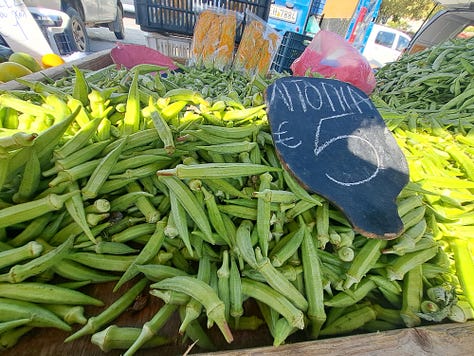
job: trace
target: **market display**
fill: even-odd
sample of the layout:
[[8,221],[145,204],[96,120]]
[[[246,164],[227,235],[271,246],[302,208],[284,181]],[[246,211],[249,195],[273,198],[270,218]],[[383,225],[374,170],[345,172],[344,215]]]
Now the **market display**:
[[[465,101],[472,72],[460,52],[467,54],[472,42],[462,40],[406,58],[377,72],[379,84],[371,98],[408,159],[410,182],[397,197],[397,208],[405,230],[393,240],[371,239],[357,233],[338,209],[325,199],[302,188],[280,164],[270,132],[264,99],[265,88],[283,74],[261,75],[202,66],[180,66],[178,72],[147,64],[127,69],[110,66],[93,72],[75,68],[57,81],[35,82],[20,80],[28,89],[3,92],[0,98],[0,348],[12,348],[34,328],[58,328],[68,332],[66,342],[82,338],[106,351],[117,347],[130,356],[143,347],[156,347],[173,341],[177,334],[192,341],[194,350],[213,350],[216,336],[232,344],[237,330],[268,330],[276,347],[297,336],[306,340],[424,325],[435,322],[463,322],[472,317],[474,305],[472,245],[473,207],[473,124]],[[162,306],[151,312],[151,319],[139,327],[114,323],[140,297],[161,299]],[[91,314],[89,306],[101,307],[100,296],[90,294],[88,286],[114,282],[114,302]],[[432,73],[446,63],[446,68],[460,67],[448,60],[464,62],[462,73]],[[160,333],[176,314],[180,322],[172,337]],[[397,76],[404,79],[410,86],[396,87]],[[445,50],[444,63],[434,57]],[[423,73],[419,80],[407,74]],[[220,331],[210,336],[207,327]]]

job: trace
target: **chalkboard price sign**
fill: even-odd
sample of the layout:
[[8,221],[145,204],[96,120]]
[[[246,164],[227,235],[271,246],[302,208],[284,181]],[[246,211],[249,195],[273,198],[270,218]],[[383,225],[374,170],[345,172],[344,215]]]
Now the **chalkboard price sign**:
[[395,199],[408,181],[408,166],[403,154],[374,105],[365,93],[350,84],[332,79],[299,77],[286,77],[277,80],[266,89],[267,110],[274,142],[279,157],[284,166],[307,190],[318,194],[326,198],[343,212],[356,230],[365,236],[374,238],[391,239],[396,237],[403,231],[403,224],[398,214]]

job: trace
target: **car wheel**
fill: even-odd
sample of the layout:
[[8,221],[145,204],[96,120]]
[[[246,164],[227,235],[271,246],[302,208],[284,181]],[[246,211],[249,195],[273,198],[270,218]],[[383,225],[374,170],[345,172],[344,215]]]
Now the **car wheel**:
[[117,9],[117,13],[116,18],[113,24],[113,28],[115,36],[117,39],[121,40],[125,38],[125,32],[123,18],[123,8],[120,2],[119,3]]
[[76,48],[74,48],[78,51],[83,52],[90,52],[90,40],[87,33],[85,24],[77,11],[70,7],[66,10],[67,15],[69,15],[70,19],[70,24],[68,30],[71,39]]

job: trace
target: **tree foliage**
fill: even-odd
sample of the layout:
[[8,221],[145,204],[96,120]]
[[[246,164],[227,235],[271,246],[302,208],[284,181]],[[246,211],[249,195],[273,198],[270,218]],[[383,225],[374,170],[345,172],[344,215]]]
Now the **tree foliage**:
[[426,18],[434,7],[435,6],[435,2],[431,0],[383,0],[379,12],[379,18],[381,22],[385,22],[390,19],[394,21],[398,21],[402,19],[420,20]]

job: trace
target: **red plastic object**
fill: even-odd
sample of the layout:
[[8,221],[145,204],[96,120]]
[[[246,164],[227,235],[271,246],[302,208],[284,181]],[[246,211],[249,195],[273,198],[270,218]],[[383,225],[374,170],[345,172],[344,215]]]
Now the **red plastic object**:
[[362,90],[368,95],[373,91],[376,85],[375,77],[372,69],[368,61],[347,41],[337,34],[329,31],[321,30],[316,34],[311,42],[300,56],[294,61],[290,67],[294,76],[304,76],[308,71],[312,72],[316,72],[327,78],[334,78],[352,84]]
[[119,66],[123,66],[129,69],[139,64],[152,64],[166,67],[172,70],[179,69],[171,58],[152,48],[142,45],[117,43],[116,47],[111,49],[110,55],[114,63]]

